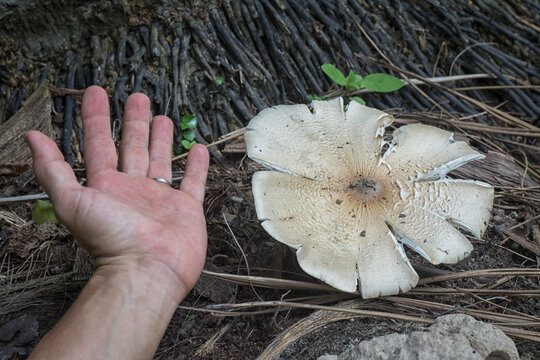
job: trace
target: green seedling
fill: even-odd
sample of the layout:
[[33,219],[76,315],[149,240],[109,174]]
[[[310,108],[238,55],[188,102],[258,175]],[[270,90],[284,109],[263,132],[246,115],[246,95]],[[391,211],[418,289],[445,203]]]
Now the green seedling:
[[353,96],[349,98],[350,100],[355,101],[363,105],[366,105],[366,102],[360,97],[357,96]]
[[31,212],[32,217],[33,221],[37,224],[42,224],[47,222],[51,222],[58,223],[58,219],[56,217],[53,209],[53,205],[49,202],[41,200],[37,200],[35,204],[34,208]]
[[[345,92],[351,92],[359,90],[362,88],[368,89],[375,92],[392,92],[397,90],[404,86],[404,82],[394,76],[382,73],[374,73],[363,77],[350,70],[347,77],[338,69],[333,64],[324,64],[320,67],[326,75],[337,84],[345,88]],[[366,104],[364,100],[358,96],[350,97],[350,100],[356,101],[364,105]],[[311,99],[308,95],[308,99],[315,100]]]
[[225,83],[225,80],[223,76],[218,75],[215,77],[217,85],[221,85]]
[[343,86],[348,91],[354,91],[360,89],[361,85],[362,77],[358,75],[351,70],[346,78],[343,73],[332,64],[324,64],[320,67],[326,75],[335,82],[339,85]]
[[194,141],[195,137],[195,129],[197,125],[197,120],[195,114],[187,114],[182,117],[181,127],[184,140],[181,142],[183,147],[188,151],[196,142]]
[[189,314],[191,315],[188,315],[187,319],[190,321],[194,320],[195,319],[195,315],[193,314]]
[[[173,151],[176,156],[183,152],[184,149],[188,150],[196,143],[195,138],[195,129],[197,125],[197,120],[195,114],[187,114],[182,117],[181,122],[181,128],[183,140],[181,142],[182,147],[176,146],[176,144],[173,145]],[[177,134],[177,130],[175,128],[175,135]]]
[[309,95],[307,95],[307,99],[311,101],[315,100],[322,101],[325,99],[321,96],[316,95],[312,94]]
[[187,150],[189,150],[195,143],[196,145],[196,141],[182,140],[182,142],[181,143],[183,147]]
[[398,90],[406,84],[403,81],[391,75],[386,74],[382,73],[374,73],[368,75],[362,79],[361,84],[364,87],[372,91],[377,92],[392,92]]

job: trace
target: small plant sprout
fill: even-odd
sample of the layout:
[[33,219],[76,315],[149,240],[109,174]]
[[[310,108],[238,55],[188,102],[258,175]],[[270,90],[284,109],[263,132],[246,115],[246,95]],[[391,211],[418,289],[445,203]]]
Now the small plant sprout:
[[219,75],[218,74],[215,78],[217,85],[221,85],[225,83],[225,80],[223,76]]
[[336,83],[341,86],[345,87],[346,91],[354,91],[360,89],[361,85],[362,77],[358,75],[351,70],[346,78],[343,73],[332,64],[324,64],[320,67],[326,75]]
[[349,100],[355,101],[363,105],[366,105],[366,103],[361,97],[355,96],[351,96],[353,97],[349,97]]
[[461,141],[456,141],[452,133],[438,128],[417,123],[402,126],[393,132],[393,139],[387,147],[384,138],[385,128],[392,124],[393,116],[351,101],[345,109],[342,98],[328,101],[312,101],[312,110],[303,104],[275,106],[264,110],[249,122],[245,136],[248,157],[273,171],[259,171],[254,174],[252,184],[256,212],[263,228],[275,239],[295,249],[299,264],[305,272],[344,292],[359,292],[364,299],[406,292],[417,284],[419,277],[410,263],[404,245],[433,264],[456,263],[471,253],[473,247],[463,232],[480,238],[487,228],[494,197],[493,186],[479,181],[454,179],[446,175],[465,163],[485,157]]
[[49,202],[41,200],[37,200],[34,207],[31,212],[32,218],[35,223],[39,225],[47,222],[51,222],[58,223],[57,219],[54,212],[53,205]]
[[320,96],[313,94],[309,94],[308,96],[307,94],[307,99],[311,101],[316,100],[322,101],[325,99],[321,96]]
[[[182,117],[181,122],[182,139],[181,143],[182,147],[179,147],[175,145],[173,147],[173,151],[175,155],[182,153],[183,149],[188,150],[196,143],[195,138],[195,129],[197,125],[197,120],[195,114],[187,114]],[[176,134],[176,128],[175,131]]]
[[[374,73],[363,77],[350,70],[347,77],[335,66],[331,64],[323,64],[321,68],[326,75],[337,84],[345,88],[346,92],[352,92],[365,88],[375,92],[392,92],[398,90],[404,86],[404,82],[394,76],[382,73]],[[363,105],[366,104],[364,100],[357,96],[348,98],[351,100],[358,102]],[[312,100],[320,100],[318,99],[309,99]]]

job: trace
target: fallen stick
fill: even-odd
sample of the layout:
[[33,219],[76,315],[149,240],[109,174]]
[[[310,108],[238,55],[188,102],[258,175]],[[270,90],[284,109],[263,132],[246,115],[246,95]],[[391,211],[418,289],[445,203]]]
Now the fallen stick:
[[48,194],[44,193],[40,193],[38,194],[34,194],[18,196],[10,197],[0,198],[0,204],[16,203],[20,202],[24,202],[36,200],[44,200],[49,198]]

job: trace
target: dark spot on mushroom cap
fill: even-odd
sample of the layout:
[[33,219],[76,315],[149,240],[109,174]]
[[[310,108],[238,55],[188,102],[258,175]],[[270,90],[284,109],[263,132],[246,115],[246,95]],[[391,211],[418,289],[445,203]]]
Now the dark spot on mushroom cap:
[[384,189],[381,183],[373,179],[367,178],[361,175],[351,181],[350,181],[347,187],[347,191],[353,194],[354,198],[359,201],[364,202],[364,208],[366,202],[370,202],[376,200]]
[[366,236],[366,232],[364,229],[360,234],[361,237],[365,237]]
[[405,218],[406,216],[406,215],[402,213],[400,214],[399,215],[400,218]]
[[340,205],[343,201],[339,199],[337,199],[336,202],[336,204]]
[[349,184],[349,188],[352,189],[358,189],[362,191],[374,190],[376,188],[377,182],[371,179],[364,178],[360,177],[359,179],[352,180]]

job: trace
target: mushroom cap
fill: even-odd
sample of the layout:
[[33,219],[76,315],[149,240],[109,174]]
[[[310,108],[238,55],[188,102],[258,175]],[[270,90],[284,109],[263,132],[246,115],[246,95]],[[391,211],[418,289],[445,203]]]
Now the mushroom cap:
[[265,109],[249,122],[245,138],[249,157],[274,171],[262,171],[254,174],[252,184],[257,215],[264,229],[275,239],[296,249],[299,264],[307,273],[342,291],[351,292],[359,291],[364,299],[405,292],[416,285],[418,278],[404,251],[403,243],[433,263],[455,263],[472,252],[472,246],[458,228],[480,237],[486,229],[493,201],[493,189],[490,185],[476,181],[450,179],[446,176],[448,172],[470,161],[484,157],[463,142],[455,141],[451,132],[420,124],[405,125],[396,130],[387,150],[383,154],[384,130],[394,121],[390,115],[354,102],[349,103],[347,111],[343,111],[343,100],[313,101],[311,110],[305,105],[283,105]]

